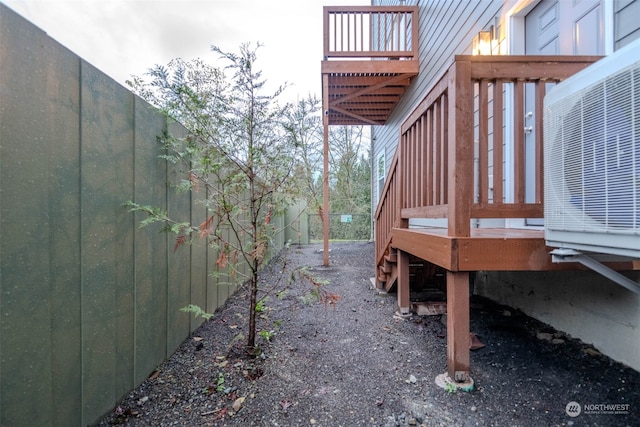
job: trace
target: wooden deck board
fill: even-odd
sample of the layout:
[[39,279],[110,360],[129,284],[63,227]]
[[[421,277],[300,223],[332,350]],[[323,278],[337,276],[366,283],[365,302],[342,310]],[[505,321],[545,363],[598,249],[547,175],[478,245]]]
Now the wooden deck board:
[[[534,230],[489,228],[471,229],[471,237],[452,237],[447,235],[447,230],[443,228],[413,228],[409,229],[395,228],[392,231],[392,246],[417,256],[429,262],[451,271],[534,271],[579,270],[584,268],[577,263],[552,263],[550,253],[553,248],[545,246],[543,230]],[[635,267],[630,263],[609,264],[616,269],[631,270]]]

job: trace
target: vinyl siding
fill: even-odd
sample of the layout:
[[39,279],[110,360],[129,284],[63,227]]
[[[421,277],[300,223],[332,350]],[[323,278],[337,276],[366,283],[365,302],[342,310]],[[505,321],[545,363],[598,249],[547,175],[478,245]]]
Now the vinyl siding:
[[637,17],[640,16],[640,0],[616,0],[614,6],[614,46],[616,50],[639,38],[640,38],[640,22]]
[[[420,73],[410,87],[385,126],[374,126],[372,132],[374,140],[374,152],[372,158],[377,159],[380,153],[384,150],[387,169],[393,158],[399,138],[399,129],[402,123],[451,63],[454,55],[470,53],[472,39],[477,32],[493,24],[494,17],[504,15],[514,1],[506,3],[496,0],[483,0],[470,2],[464,1],[418,0],[405,2],[410,5],[415,4],[419,5],[420,45]],[[372,5],[397,5],[398,1],[373,1]],[[375,210],[379,196],[376,191],[372,198]]]

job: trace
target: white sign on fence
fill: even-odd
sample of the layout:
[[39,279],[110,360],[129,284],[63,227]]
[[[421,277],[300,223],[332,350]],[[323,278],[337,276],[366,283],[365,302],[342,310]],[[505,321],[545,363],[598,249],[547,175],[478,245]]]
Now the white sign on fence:
[[352,215],[341,215],[341,222],[344,223],[351,223],[352,221]]

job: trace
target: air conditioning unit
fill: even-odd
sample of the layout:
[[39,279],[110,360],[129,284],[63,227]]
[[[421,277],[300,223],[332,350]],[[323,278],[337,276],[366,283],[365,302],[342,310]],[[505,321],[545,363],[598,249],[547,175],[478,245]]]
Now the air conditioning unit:
[[590,252],[640,258],[640,39],[633,43],[606,57],[550,89],[544,100],[544,132],[545,238],[547,246]]

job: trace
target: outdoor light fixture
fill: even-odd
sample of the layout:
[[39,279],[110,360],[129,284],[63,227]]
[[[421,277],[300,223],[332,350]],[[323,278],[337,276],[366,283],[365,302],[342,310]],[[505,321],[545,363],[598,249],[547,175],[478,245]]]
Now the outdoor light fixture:
[[473,38],[472,53],[474,55],[492,55],[493,50],[494,26],[492,25],[489,30],[485,31],[481,31]]

